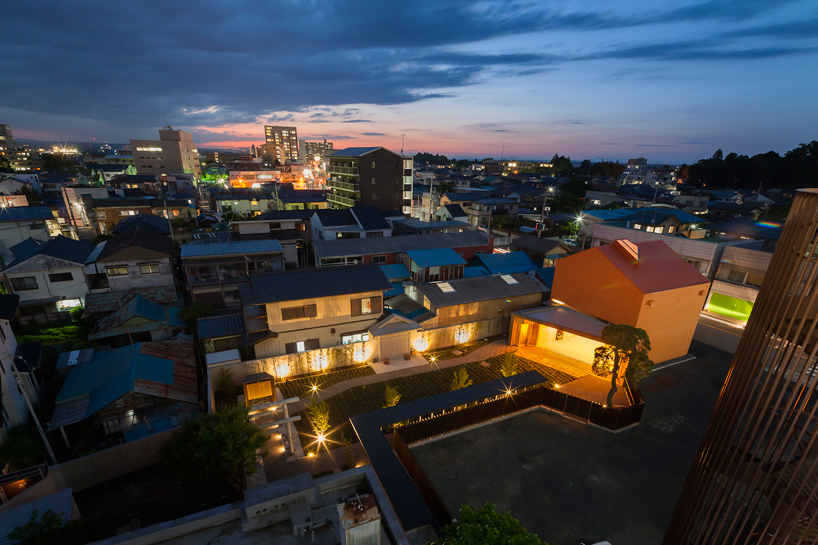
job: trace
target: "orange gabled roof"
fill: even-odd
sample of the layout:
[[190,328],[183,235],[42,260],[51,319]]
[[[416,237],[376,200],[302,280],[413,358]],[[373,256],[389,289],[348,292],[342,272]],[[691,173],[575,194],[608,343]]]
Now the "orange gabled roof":
[[654,241],[635,243],[626,239],[616,240],[613,244],[596,248],[615,266],[643,293],[650,293],[697,285],[709,285],[710,281],[662,241]]

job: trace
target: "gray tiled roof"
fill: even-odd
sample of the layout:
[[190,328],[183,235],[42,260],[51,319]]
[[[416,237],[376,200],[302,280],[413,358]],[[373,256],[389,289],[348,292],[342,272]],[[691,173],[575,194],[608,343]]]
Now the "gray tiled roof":
[[377,238],[326,240],[313,240],[313,246],[316,258],[323,258],[403,252],[414,250],[442,248],[456,248],[480,246],[488,245],[487,235],[478,231],[467,231],[460,233],[439,233],[424,235],[412,235]]
[[375,291],[388,291],[392,286],[378,265],[362,265],[347,267],[329,267],[255,276],[251,281],[240,288],[242,303],[246,305],[315,298]]
[[[419,284],[418,288],[429,300],[432,305],[436,308],[491,300],[544,292],[545,288],[539,282],[524,274],[514,274],[510,275],[499,275],[483,277],[465,278],[447,281],[454,291],[446,292],[441,290],[439,282]],[[503,277],[512,277],[517,283],[509,285]]]

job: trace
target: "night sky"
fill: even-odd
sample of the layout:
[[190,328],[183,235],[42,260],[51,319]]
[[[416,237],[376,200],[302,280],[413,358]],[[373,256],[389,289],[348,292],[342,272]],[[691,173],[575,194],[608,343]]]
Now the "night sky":
[[818,137],[818,1],[738,0],[654,2],[618,1],[499,1],[397,0],[92,2],[69,0],[46,2],[7,2],[0,10],[0,123],[9,123],[16,137],[29,139],[125,142],[132,138],[155,138],[164,122],[191,132],[200,146],[237,147],[263,143],[263,124],[297,125],[299,138],[334,140],[337,148],[355,145],[382,145],[399,151],[404,133],[406,152],[427,151],[462,157],[548,158],[556,152],[578,159],[623,159],[642,155],[654,162],[688,162],[711,156],[717,148],[750,155],[771,150],[781,153]]

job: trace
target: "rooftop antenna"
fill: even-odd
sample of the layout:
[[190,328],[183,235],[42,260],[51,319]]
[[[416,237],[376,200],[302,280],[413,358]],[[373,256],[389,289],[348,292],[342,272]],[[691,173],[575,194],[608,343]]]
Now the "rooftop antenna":
[[504,161],[504,153],[505,145],[503,142],[501,150],[501,162]]
[[401,146],[401,156],[403,156],[404,152],[404,145],[405,137],[405,133],[401,134],[402,139]]

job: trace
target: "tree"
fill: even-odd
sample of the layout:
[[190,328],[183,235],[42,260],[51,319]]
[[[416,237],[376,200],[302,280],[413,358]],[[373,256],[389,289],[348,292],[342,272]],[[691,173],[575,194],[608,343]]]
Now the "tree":
[[30,520],[26,523],[15,528],[8,534],[8,539],[18,545],[82,545],[103,538],[99,523],[94,518],[84,517],[74,520],[64,521],[64,515],[56,513],[50,509],[46,511],[38,518],[38,510],[34,509]]
[[439,538],[426,544],[428,545],[549,545],[538,538],[537,534],[529,533],[509,512],[499,513],[494,504],[487,502],[481,509],[475,510],[466,505],[462,506],[459,513],[459,521],[448,525],[444,527]]
[[611,376],[611,388],[607,397],[607,406],[613,406],[613,397],[617,390],[617,380],[623,369],[628,371],[627,378],[635,385],[648,371],[653,364],[647,355],[651,347],[647,333],[642,329],[623,324],[610,324],[602,330],[601,339],[605,344],[595,349],[592,371],[602,377]]
[[507,353],[502,356],[502,360],[500,366],[500,370],[501,374],[505,377],[514,376],[517,372],[516,359],[512,353]]
[[308,407],[309,414],[315,434],[320,437],[323,436],[330,426],[329,417],[329,408],[325,400],[318,403],[313,402]]
[[180,318],[186,322],[190,330],[195,331],[198,318],[207,317],[213,315],[213,306],[209,303],[194,303],[181,310],[179,314]]
[[15,471],[27,468],[44,462],[47,455],[41,436],[33,424],[28,423],[15,426],[8,430],[7,436],[0,445],[0,459],[9,465],[9,471]]
[[257,451],[264,448],[268,441],[268,436],[253,423],[246,408],[240,407],[186,420],[179,431],[163,444],[159,452],[159,458],[170,473],[187,485],[193,487],[205,486],[219,494],[223,493],[233,495],[238,494],[244,489],[247,475],[253,472]]
[[385,398],[385,407],[393,407],[399,403],[401,396],[397,388],[391,385],[387,384],[385,388],[384,394]]
[[455,371],[450,387],[452,391],[470,386],[473,382],[469,375],[467,370],[465,367],[461,367],[461,368]]

